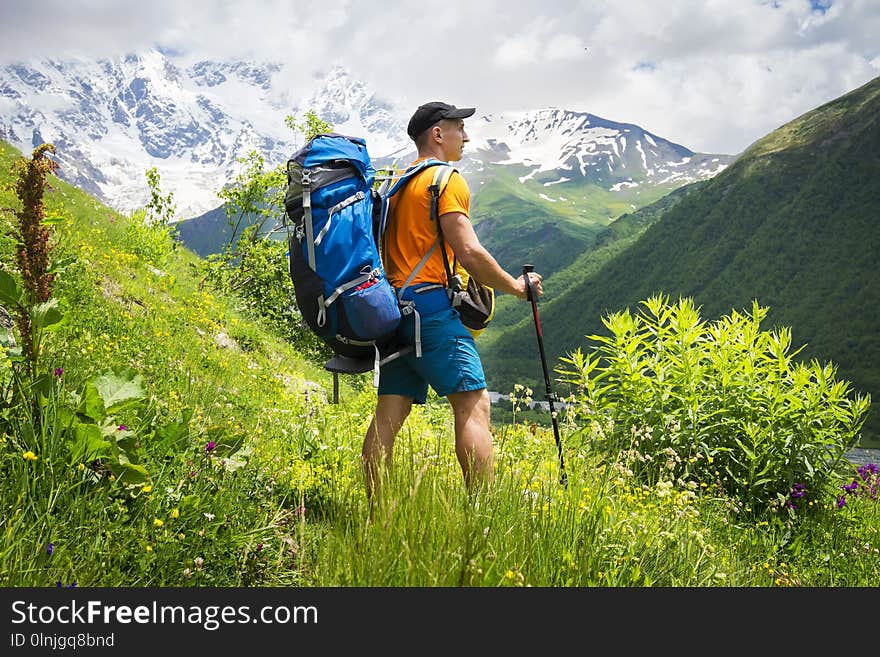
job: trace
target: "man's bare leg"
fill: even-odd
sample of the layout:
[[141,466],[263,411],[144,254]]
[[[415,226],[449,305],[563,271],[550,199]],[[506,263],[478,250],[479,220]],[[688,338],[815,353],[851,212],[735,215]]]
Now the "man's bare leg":
[[368,499],[372,501],[378,490],[380,473],[383,468],[387,471],[391,469],[393,447],[396,436],[410,412],[414,399],[397,395],[378,395],[374,416],[366,434],[362,449],[362,455]]
[[492,438],[489,426],[490,402],[487,390],[483,389],[449,394],[448,398],[453,408],[455,432],[455,449],[468,489],[472,490],[479,485],[492,482],[494,475],[494,459]]

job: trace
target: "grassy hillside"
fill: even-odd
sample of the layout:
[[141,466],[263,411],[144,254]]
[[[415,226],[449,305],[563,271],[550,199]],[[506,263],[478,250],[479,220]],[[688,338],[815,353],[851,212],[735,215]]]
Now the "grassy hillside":
[[[569,485],[564,486],[550,429],[524,420],[518,403],[509,422],[493,423],[496,480],[490,488],[466,491],[453,448],[451,412],[436,398],[414,409],[397,441],[393,471],[383,479],[383,496],[371,507],[364,496],[360,450],[376,397],[368,376],[342,377],[339,403],[331,402],[332,376],[278,338],[274,327],[250,314],[244,300],[207,286],[199,257],[178,245],[163,227],[119,214],[51,176],[43,224],[51,227],[51,260],[59,266],[48,302],[27,305],[31,319],[51,318],[32,371],[5,334],[0,371],[0,586],[11,587],[324,587],[869,586],[878,580],[877,505],[865,492],[877,483],[875,471],[856,468],[840,457],[858,425],[858,413],[828,396],[829,386],[786,387],[787,368],[758,363],[763,375],[748,383],[726,362],[737,391],[757,400],[811,401],[821,427],[791,435],[792,414],[783,403],[769,426],[742,423],[738,406],[695,380],[683,380],[711,413],[695,419],[691,407],[668,407],[652,427],[642,396],[586,400],[560,419]],[[10,164],[19,154],[0,143],[0,292],[12,307],[23,303],[15,292],[18,197]],[[785,431],[797,460],[756,444],[768,432]],[[761,465],[759,478],[740,463],[744,439]],[[626,439],[655,435],[644,446],[608,443],[609,430]],[[600,402],[604,417],[580,413]],[[695,451],[694,418],[704,432]],[[851,489],[841,505],[841,484]],[[714,431],[720,415],[726,431]]]
[[[735,309],[749,308],[753,299],[770,308],[767,324],[792,327],[795,344],[806,345],[801,357],[834,362],[857,389],[880,397],[880,224],[880,158],[880,78],[797,119],[752,145],[733,165],[667,211],[633,243],[581,283],[553,294],[541,307],[547,351],[552,360],[585,343],[587,335],[603,331],[600,317],[611,311],[633,306],[655,292],[694,297],[706,317],[719,317]],[[523,326],[486,347],[489,374],[500,386],[523,375],[535,353],[533,329]],[[880,420],[875,413],[866,426],[865,437],[876,441],[880,435]]]

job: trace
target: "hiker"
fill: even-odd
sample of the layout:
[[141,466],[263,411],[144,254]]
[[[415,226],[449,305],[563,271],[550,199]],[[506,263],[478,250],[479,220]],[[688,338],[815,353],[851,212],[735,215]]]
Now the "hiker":
[[[493,479],[493,445],[489,426],[490,404],[482,364],[472,335],[463,325],[446,292],[447,278],[441,251],[437,247],[404,291],[403,298],[414,300],[419,317],[421,356],[411,352],[381,365],[375,413],[365,437],[362,451],[368,496],[371,500],[377,491],[380,468],[391,468],[394,441],[414,403],[425,404],[429,385],[450,402],[454,415],[455,450],[469,491]],[[383,238],[385,272],[392,285],[399,290],[438,239],[438,227],[430,221],[430,192],[433,173],[431,167],[417,174],[391,200],[388,222]],[[470,192],[464,177],[455,170],[439,199],[439,220],[449,260],[457,259],[468,273],[482,283],[525,300],[528,286],[522,275],[514,279],[480,243],[470,219]],[[413,114],[406,130],[419,151],[413,165],[429,157],[451,163],[460,160],[468,137],[462,120],[475,114],[475,108],[459,108],[436,100],[420,106]],[[415,339],[415,316],[409,313],[401,322],[400,335],[411,344]],[[541,274],[529,274],[535,294],[542,295]]]

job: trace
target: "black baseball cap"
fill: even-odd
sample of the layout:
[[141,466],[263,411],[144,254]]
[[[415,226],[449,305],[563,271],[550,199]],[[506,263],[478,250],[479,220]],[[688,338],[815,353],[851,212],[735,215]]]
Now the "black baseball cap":
[[407,129],[408,135],[414,140],[423,132],[441,120],[446,119],[463,119],[471,116],[476,112],[475,108],[458,108],[453,105],[438,101],[433,101],[422,105],[415,111],[410,120]]

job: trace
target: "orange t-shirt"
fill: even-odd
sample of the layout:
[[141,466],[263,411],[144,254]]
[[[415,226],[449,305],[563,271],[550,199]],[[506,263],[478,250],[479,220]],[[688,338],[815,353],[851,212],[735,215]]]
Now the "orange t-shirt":
[[[388,220],[383,239],[383,262],[387,277],[393,286],[400,287],[437,240],[439,231],[436,223],[430,220],[430,194],[428,190],[436,171],[436,167],[428,167],[415,176],[398,192],[390,199]],[[439,216],[452,212],[459,212],[469,217],[469,188],[463,177],[457,172],[453,172],[439,199]],[[446,284],[446,272],[439,246],[409,285],[424,282]],[[444,239],[450,268],[453,264],[454,252]],[[416,164],[426,158],[421,158],[412,163]]]

